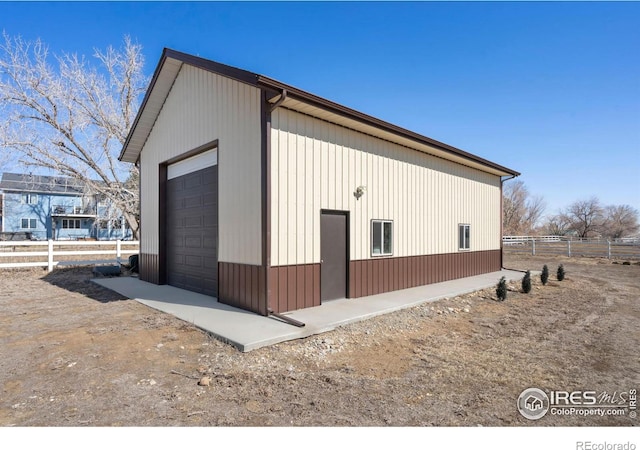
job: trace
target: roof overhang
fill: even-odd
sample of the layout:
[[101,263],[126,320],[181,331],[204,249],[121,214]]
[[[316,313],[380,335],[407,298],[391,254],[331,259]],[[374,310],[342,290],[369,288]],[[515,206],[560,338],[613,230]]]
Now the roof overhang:
[[[405,129],[270,78],[194,56],[168,49],[164,49],[162,56],[153,76],[145,97],[119,157],[121,161],[134,163],[138,161],[140,153],[150,133],[175,80],[183,64],[189,64],[205,70],[220,74],[265,90],[272,105],[279,101],[280,106],[416,150],[484,171],[499,176],[518,176],[520,173],[449,145]],[[286,96],[283,102],[279,93],[286,90]]]
[[135,163],[137,162],[139,155],[149,135],[183,63],[179,60],[167,56],[165,51],[154,74],[141,106],[119,156],[120,161]]
[[183,64],[188,64],[205,70],[223,75],[251,85],[257,86],[258,75],[253,73],[188,54],[165,48],[159,61],[137,115],[126,139],[118,159],[124,162],[136,163],[143,147],[147,140]]
[[[416,150],[500,176],[518,176],[520,173],[444,143],[432,139],[338,104],[261,76],[261,82],[273,89],[287,90],[286,97],[280,106],[342,126],[394,143]],[[272,104],[280,100],[279,96],[271,100]]]

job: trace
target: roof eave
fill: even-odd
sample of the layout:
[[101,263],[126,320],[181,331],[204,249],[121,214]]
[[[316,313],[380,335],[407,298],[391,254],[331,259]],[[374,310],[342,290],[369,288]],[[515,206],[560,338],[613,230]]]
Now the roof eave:
[[[491,173],[502,176],[520,176],[518,172],[457,148],[384,121],[278,81],[271,78],[195,56],[165,48],[153,76],[140,108],[118,158],[121,161],[134,163],[138,162],[140,153],[154,125],[146,125],[147,130],[139,131],[140,119],[147,114],[149,121],[154,123],[161,109],[161,105],[156,111],[146,112],[149,100],[155,94],[154,90],[163,71],[167,60],[172,59],[181,64],[188,64],[215,73],[229,77],[250,85],[273,92],[280,92],[286,88],[288,98],[294,98],[300,101],[367,125],[375,127],[422,145],[428,145],[456,158],[469,161],[476,165],[488,168]],[[179,69],[169,74],[173,82],[177,76]],[[140,141],[133,147],[132,141],[135,135]],[[167,90],[165,82],[164,101],[171,87]]]
[[146,106],[153,92],[156,83],[162,69],[167,58],[167,53],[168,49],[164,47],[161,57],[150,82],[142,102],[132,125],[126,138],[118,158],[120,161],[136,163],[138,155],[132,160],[129,158],[125,158],[128,149],[134,134],[136,132],[140,119],[146,109]]
[[519,176],[520,173],[512,169],[500,165],[465,151],[441,142],[419,134],[366,114],[331,101],[270,78],[260,75],[258,84],[263,87],[280,90],[287,90],[287,98],[294,98],[302,102],[307,103],[320,108],[357,121],[369,125],[376,127],[408,139],[420,144],[424,144],[435,147],[440,150],[487,167],[492,169],[496,172],[503,176]]
[[[154,122],[160,112],[161,107],[156,111],[147,112],[147,107],[152,96],[156,94],[155,89],[161,76],[166,72],[165,67],[167,60],[172,60],[180,63],[179,68],[184,64],[188,64],[204,70],[223,75],[241,82],[256,86],[257,84],[258,75],[254,73],[185,53],[170,49],[164,47],[161,57],[153,75],[143,100],[118,157],[120,161],[135,163],[138,161],[140,153],[144,144],[139,143],[135,146],[132,145],[132,140],[139,132],[140,121],[143,116],[148,115],[151,122]],[[180,69],[168,73],[171,83],[164,82],[163,89],[168,84],[172,85]],[[141,140],[145,142],[151,129],[142,131]],[[160,93],[166,97],[170,89],[170,85],[166,92]]]

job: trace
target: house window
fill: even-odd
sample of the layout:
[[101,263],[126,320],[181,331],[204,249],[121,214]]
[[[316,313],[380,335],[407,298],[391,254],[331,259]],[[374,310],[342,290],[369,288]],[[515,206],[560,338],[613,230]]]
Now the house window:
[[22,194],[22,203],[27,204],[37,204],[37,194]]
[[65,229],[79,229],[81,228],[80,223],[80,219],[63,219],[62,222],[62,228]]
[[21,228],[24,229],[35,229],[37,226],[37,220],[35,219],[22,218],[21,221]]
[[459,250],[470,250],[470,224],[459,224]]
[[381,256],[392,255],[393,251],[393,222],[385,220],[372,220],[372,256]]

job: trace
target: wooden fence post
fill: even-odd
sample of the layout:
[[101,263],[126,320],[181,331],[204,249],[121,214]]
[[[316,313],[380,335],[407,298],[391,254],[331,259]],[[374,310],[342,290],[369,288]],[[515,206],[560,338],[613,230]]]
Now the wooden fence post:
[[611,259],[611,243],[608,239],[607,241],[608,247],[608,259]]
[[118,264],[122,263],[121,262],[121,240],[117,240],[116,243],[116,259]]
[[568,256],[571,257],[571,240],[569,240],[567,241],[568,245]]
[[54,266],[53,265],[53,240],[49,238],[48,243],[48,256],[47,265],[48,273],[52,271]]

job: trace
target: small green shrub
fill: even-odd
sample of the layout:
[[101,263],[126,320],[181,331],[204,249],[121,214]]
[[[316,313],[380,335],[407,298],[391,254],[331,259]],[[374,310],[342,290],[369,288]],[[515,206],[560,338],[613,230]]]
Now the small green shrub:
[[541,275],[541,281],[543,285],[546,285],[547,282],[549,277],[549,271],[547,266],[546,263],[543,267]]
[[557,272],[557,280],[559,281],[563,281],[565,277],[565,271],[562,264],[559,265]]
[[522,280],[522,289],[524,293],[528,293],[530,292],[532,288],[531,281],[531,276],[530,271],[527,271],[524,276]]
[[499,280],[496,290],[496,294],[499,301],[503,301],[506,299],[507,295],[507,291],[506,280],[504,276]]

